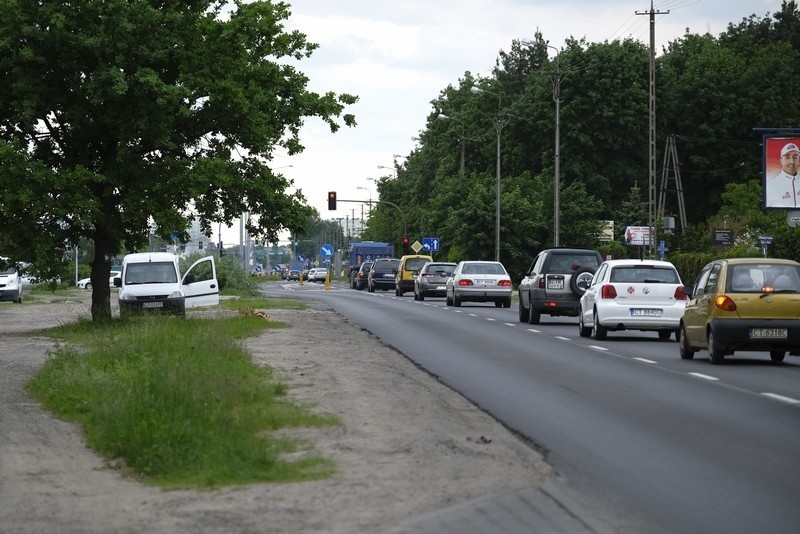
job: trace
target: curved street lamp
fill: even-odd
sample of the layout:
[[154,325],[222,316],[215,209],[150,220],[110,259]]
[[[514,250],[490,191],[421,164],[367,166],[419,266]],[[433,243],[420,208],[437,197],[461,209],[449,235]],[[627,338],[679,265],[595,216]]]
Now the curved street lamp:
[[496,210],[495,233],[495,261],[500,261],[500,189],[501,167],[500,163],[501,155],[501,133],[502,129],[505,125],[505,121],[501,117],[501,96],[498,94],[474,85],[471,89],[472,94],[483,93],[490,94],[497,97],[498,101],[498,110],[495,122],[497,138],[496,139],[497,146],[496,163]]

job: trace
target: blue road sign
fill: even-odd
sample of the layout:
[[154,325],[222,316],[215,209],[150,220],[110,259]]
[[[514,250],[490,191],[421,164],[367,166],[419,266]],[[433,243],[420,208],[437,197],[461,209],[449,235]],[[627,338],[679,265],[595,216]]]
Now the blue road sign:
[[321,246],[320,253],[323,257],[328,258],[332,257],[334,253],[334,249],[332,245],[326,243]]
[[440,241],[438,237],[422,237],[422,246],[424,251],[431,252],[435,252],[440,250]]
[[297,259],[299,262],[303,263],[305,262],[305,258],[304,255],[297,255]]

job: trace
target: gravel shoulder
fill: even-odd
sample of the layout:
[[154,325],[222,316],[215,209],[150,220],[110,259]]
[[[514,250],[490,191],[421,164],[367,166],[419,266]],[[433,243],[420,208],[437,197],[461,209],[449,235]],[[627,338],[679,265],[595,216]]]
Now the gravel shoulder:
[[77,292],[69,300],[49,303],[0,304],[0,529],[2,533],[75,532],[396,532],[415,518],[481,496],[545,483],[554,477],[540,453],[461,396],[368,333],[318,302],[306,310],[266,310],[272,320],[292,325],[287,328],[268,331],[245,342],[256,363],[270,366],[290,384],[289,395],[321,412],[337,415],[344,424],[333,428],[308,430],[305,434],[316,445],[313,452],[334,459],[338,474],[326,480],[285,484],[261,484],[211,491],[166,491],[147,486],[107,466],[106,462],[85,446],[80,426],[56,419],[26,396],[22,385],[42,364],[54,343],[36,332],[89,314],[89,292]]

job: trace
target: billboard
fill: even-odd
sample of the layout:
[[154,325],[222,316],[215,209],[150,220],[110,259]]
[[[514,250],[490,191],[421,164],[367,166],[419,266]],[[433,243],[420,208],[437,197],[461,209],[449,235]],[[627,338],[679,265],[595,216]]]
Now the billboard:
[[765,136],[763,144],[763,164],[764,168],[762,185],[764,209],[795,209],[800,207],[800,180],[797,174],[800,167],[800,136]]

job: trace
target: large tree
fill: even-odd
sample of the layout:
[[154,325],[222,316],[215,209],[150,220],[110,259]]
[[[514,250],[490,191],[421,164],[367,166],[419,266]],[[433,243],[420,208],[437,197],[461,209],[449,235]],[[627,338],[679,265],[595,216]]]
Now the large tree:
[[96,320],[110,318],[109,259],[119,252],[143,247],[152,227],[163,237],[182,236],[193,218],[198,216],[209,236],[212,223],[229,223],[245,212],[253,214],[247,229],[257,238],[274,241],[282,228],[301,233],[311,212],[300,192],[286,193],[292,183],[270,168],[275,148],[291,155],[303,150],[298,133],[306,117],[319,117],[335,132],[342,123],[352,127],[356,120],[344,110],[357,99],[348,94],[318,94],[307,90],[308,78],[295,68],[296,62],[309,56],[317,46],[298,31],[287,31],[283,25],[290,15],[289,6],[283,2],[117,0],[69,2],[43,2],[35,0],[0,0],[0,215],[0,249],[6,255],[43,265],[60,257],[60,249],[86,237],[94,242],[92,317]]

